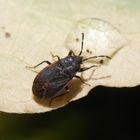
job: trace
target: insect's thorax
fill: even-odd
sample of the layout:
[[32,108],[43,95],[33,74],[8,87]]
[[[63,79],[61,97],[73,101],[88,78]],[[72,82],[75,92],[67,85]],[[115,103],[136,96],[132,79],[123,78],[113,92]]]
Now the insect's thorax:
[[78,56],[68,56],[66,57],[60,60],[62,61],[60,61],[62,68],[63,66],[63,71],[68,74],[72,75],[76,75],[74,74],[79,71],[81,63],[82,63],[82,57]]

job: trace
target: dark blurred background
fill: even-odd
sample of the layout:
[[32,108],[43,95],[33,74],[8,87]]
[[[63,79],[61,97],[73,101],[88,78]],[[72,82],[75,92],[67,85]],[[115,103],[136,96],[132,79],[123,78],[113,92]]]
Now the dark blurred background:
[[87,139],[104,140],[108,139],[117,140],[140,140],[140,120],[139,122],[140,117],[139,113],[140,101],[140,86],[132,88],[110,88],[99,86],[92,90],[89,95],[79,100],[70,103],[66,106],[62,108],[58,109],[54,111],[40,114],[12,114],[0,113],[0,140],[45,140],[74,140],[78,139],[83,140]]

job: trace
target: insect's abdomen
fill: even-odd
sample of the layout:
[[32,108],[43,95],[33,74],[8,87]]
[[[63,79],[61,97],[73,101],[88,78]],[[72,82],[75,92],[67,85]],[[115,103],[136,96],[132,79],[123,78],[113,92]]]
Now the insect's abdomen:
[[59,92],[64,88],[66,84],[64,83],[56,83],[55,81],[55,84],[53,83],[48,84],[47,82],[42,82],[40,83],[34,83],[32,87],[33,94],[39,98],[42,99],[52,98],[56,96],[55,95]]
[[55,67],[55,68],[52,72],[51,68],[46,68],[41,71],[36,77],[33,83],[32,90],[33,94],[37,97],[41,99],[44,99],[51,98],[55,97],[57,93],[63,89],[64,89],[64,88],[71,79],[67,77],[65,76],[67,75],[60,73],[63,71],[59,69],[56,68],[58,67]]
[[51,90],[49,85],[51,77],[52,77],[51,74],[52,73],[50,68],[48,67],[45,68],[35,77],[32,88],[32,91],[35,96],[41,99],[45,99],[51,97],[49,96],[54,96],[49,94],[51,94]]

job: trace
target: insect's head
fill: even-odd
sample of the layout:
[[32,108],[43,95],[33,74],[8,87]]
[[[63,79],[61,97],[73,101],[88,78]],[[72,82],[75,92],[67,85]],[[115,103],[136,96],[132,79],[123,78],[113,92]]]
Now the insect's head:
[[71,65],[77,65],[82,64],[83,56],[81,56],[83,49],[84,37],[84,33],[80,33],[82,34],[81,49],[78,55],[74,55],[76,54],[71,50],[70,50],[68,55],[65,60],[65,63],[69,63]]
[[82,56],[78,56],[74,55],[76,56],[68,56],[67,59],[68,62],[73,64],[74,62],[76,66],[77,63],[77,65],[82,64],[83,57]]

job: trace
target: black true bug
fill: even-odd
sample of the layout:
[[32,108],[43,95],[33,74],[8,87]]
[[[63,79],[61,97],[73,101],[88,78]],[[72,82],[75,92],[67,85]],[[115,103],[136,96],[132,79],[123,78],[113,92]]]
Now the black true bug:
[[[43,63],[47,63],[49,65],[42,70],[41,70],[35,78],[33,82],[32,90],[34,95],[39,98],[42,99],[48,99],[48,98],[52,99],[62,95],[64,94],[59,95],[59,94],[62,89],[66,89],[68,92],[68,83],[74,78],[72,77],[79,78],[84,84],[84,82],[80,77],[75,74],[78,72],[82,72],[87,70],[93,67],[95,67],[98,65],[93,65],[89,67],[81,67],[81,65],[84,61],[95,58],[100,57],[104,57],[109,58],[111,57],[103,55],[90,57],[88,58],[84,58],[81,56],[83,49],[84,33],[82,33],[81,52],[80,50],[79,55],[75,55],[73,51],[71,49],[69,52],[67,56],[61,59],[60,60],[59,56],[54,56],[58,58],[58,61],[53,62],[55,63],[51,63],[48,61],[44,61],[33,67],[34,69]],[[65,91],[64,95],[66,93]]]

